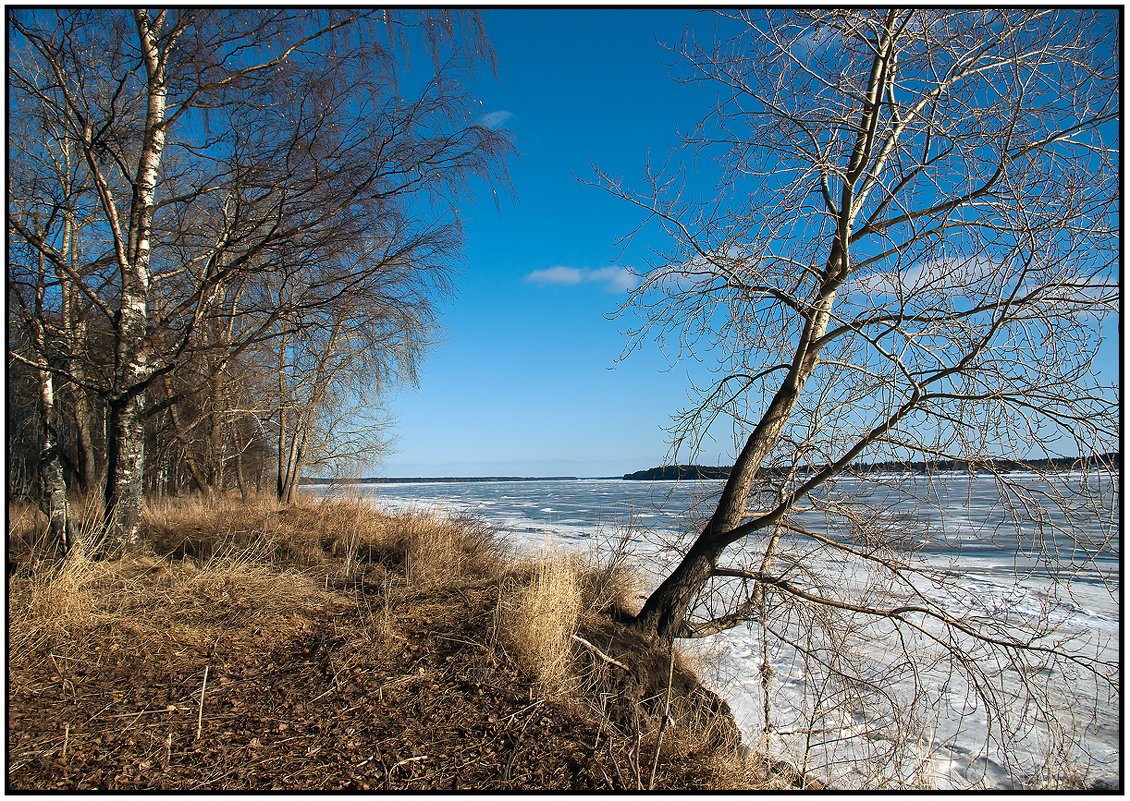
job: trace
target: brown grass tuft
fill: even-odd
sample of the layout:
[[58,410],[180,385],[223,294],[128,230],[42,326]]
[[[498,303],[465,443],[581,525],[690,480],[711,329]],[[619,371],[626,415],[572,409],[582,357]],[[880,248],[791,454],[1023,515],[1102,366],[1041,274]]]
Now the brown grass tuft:
[[405,520],[405,571],[408,582],[420,588],[430,588],[457,578],[463,573],[461,561],[462,552],[457,537],[457,533],[451,524],[437,517],[414,515]]
[[579,575],[581,570],[575,557],[548,551],[536,559],[526,581],[511,604],[504,607],[503,633],[519,664],[536,678],[539,687],[547,694],[557,694],[567,689],[573,682],[570,659],[572,648],[572,636],[576,633],[582,608],[582,600]]

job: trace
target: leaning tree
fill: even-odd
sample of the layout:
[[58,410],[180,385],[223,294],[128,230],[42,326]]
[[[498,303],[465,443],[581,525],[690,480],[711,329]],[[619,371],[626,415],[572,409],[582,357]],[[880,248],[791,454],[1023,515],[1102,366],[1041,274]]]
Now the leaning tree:
[[[621,312],[633,319],[632,346],[654,339],[715,365],[695,405],[675,418],[675,447],[693,449],[722,425],[732,426],[737,457],[712,515],[635,617],[635,625],[669,642],[750,623],[761,634],[767,732],[772,648],[786,648],[824,676],[821,693],[887,691],[904,663],[916,687],[925,658],[910,653],[926,640],[941,647],[947,667],[987,709],[1024,708],[1029,721],[1054,718],[1048,690],[1028,680],[1040,663],[1065,661],[1114,683],[1118,665],[1058,639],[1046,613],[1030,623],[956,598],[965,591],[953,564],[939,567],[937,546],[948,538],[982,536],[1010,549],[1019,576],[1039,572],[1068,588],[1070,576],[1111,552],[1112,523],[1095,534],[1075,524],[1089,510],[1112,522],[1110,492],[1108,453],[1118,448],[1117,389],[1104,384],[1095,368],[1102,319],[1117,309],[1119,90],[1117,14],[1105,11],[935,9],[720,12],[715,42],[699,45],[690,34],[679,49],[695,80],[716,92],[717,101],[685,142],[684,171],[651,173],[643,190],[602,174],[604,187],[647,211],[673,245],[646,273]],[[946,523],[943,506],[961,501],[936,471],[957,465],[995,475],[999,521],[959,530]],[[1083,478],[1018,477],[1001,469],[1008,458],[1074,457]],[[870,673],[847,653],[866,638],[886,640],[896,654]]]

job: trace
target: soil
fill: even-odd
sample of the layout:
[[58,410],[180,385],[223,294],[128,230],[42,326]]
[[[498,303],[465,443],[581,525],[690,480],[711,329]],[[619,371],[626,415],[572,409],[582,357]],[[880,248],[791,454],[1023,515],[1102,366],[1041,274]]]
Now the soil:
[[[54,643],[39,656],[9,667],[7,791],[150,790],[579,790],[634,790],[648,785],[661,713],[655,677],[621,676],[622,671],[582,649],[587,691],[557,698],[540,695],[497,642],[498,581],[482,579],[428,591],[363,584],[336,587],[329,602],[282,627],[236,612],[213,641],[187,646],[182,638],[125,638],[120,627],[97,628]],[[707,789],[714,778],[709,765],[734,742],[732,726],[718,702],[679,670],[679,703],[708,721],[698,742],[668,738],[656,772],[655,789]],[[608,618],[587,636],[620,654],[647,646],[615,644],[619,625]],[[652,670],[666,683],[668,660],[654,653]]]

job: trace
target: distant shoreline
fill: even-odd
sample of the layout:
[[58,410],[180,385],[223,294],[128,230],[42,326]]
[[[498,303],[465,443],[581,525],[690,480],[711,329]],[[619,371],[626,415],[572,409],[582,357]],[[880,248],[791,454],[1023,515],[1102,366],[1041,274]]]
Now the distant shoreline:
[[[590,477],[560,476],[523,477],[517,476],[377,477],[324,478],[318,477],[301,477],[299,484],[304,485],[365,484],[525,482],[569,481],[588,480],[665,481],[690,480],[726,480],[731,470],[730,466],[671,465],[650,468],[616,476],[594,476]],[[953,460],[919,461],[910,463],[896,462],[885,462],[856,466],[856,470],[863,472],[888,473],[907,472],[923,473],[935,471],[949,472],[993,470],[1003,472],[1032,470],[1053,471],[1069,471],[1080,467],[1080,457],[1056,457],[1052,458],[1017,460],[1005,459],[976,462]],[[1120,453],[1106,453],[1095,461],[1116,463],[1120,461]],[[771,467],[764,471],[767,476],[783,471]]]
[[[918,461],[909,463],[893,461],[854,466],[857,472],[890,473],[911,472],[922,474],[929,472],[975,472],[990,470],[1001,472],[1022,471],[1068,471],[1079,468],[1082,460],[1078,457],[1054,457],[1039,459],[1000,459],[981,461],[949,460]],[[622,478],[626,480],[723,480],[728,478],[732,466],[677,465],[655,467],[626,474]],[[1120,453],[1108,453],[1097,457],[1095,461],[1116,463],[1120,461]],[[769,467],[764,470],[764,474],[772,475],[786,472],[780,468]]]

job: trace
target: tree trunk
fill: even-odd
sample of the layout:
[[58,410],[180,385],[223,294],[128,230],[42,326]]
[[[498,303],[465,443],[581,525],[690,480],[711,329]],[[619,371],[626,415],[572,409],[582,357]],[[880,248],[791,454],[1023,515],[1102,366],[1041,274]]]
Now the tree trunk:
[[278,500],[284,504],[291,505],[296,502],[298,495],[297,485],[301,472],[304,456],[303,448],[295,441],[290,450],[290,454],[285,472],[280,471]]
[[776,445],[804,386],[816,363],[816,352],[807,345],[824,334],[833,297],[833,292],[824,299],[823,310],[815,315],[814,323],[807,326],[791,370],[744,446],[730,473],[713,516],[679,565],[649,597],[633,623],[638,627],[669,642],[684,634],[685,622],[692,605],[711,576],[725,548],[741,536],[732,533],[746,517],[749,496],[761,466]]
[[[118,266],[121,278],[121,302],[116,314],[115,394],[111,401],[107,483],[105,501],[111,531],[119,546],[132,546],[140,540],[140,521],[144,495],[144,384],[153,377],[146,340],[151,277],[151,239],[156,190],[166,138],[167,87],[165,69],[167,62],[159,51],[160,28],[164,19],[164,12],[151,21],[147,10],[135,9],[134,15],[147,76],[146,113],[144,136],[137,167],[126,242],[116,241]],[[87,123],[85,132],[87,160],[111,221],[119,219],[109,189],[94,155],[92,125]]]
[[826,333],[838,287],[842,280],[842,253],[837,241],[832,247],[825,279],[812,312],[801,334],[789,372],[743,447],[726,482],[716,511],[680,564],[648,598],[634,621],[635,626],[669,643],[679,636],[685,636],[686,620],[695,601],[716,567],[725,548],[744,535],[733,533],[747,515],[748,498],[763,463],[773,451],[801,394],[804,386],[818,362],[819,340]]
[[676,638],[685,634],[685,622],[693,604],[715,568],[725,546],[724,542],[706,535],[710,529],[710,524],[677,566],[648,598],[644,606],[634,620],[633,625],[670,643]]
[[248,493],[244,478],[243,469],[243,449],[239,448],[235,455],[235,473],[236,483],[242,499],[247,500]]
[[98,465],[95,453],[91,403],[85,390],[77,389],[75,393],[74,408],[74,415],[77,458],[77,472],[79,488],[83,493],[89,493],[98,486]]
[[[98,469],[94,447],[94,409],[86,384],[90,383],[85,360],[73,356],[82,353],[88,348],[86,322],[82,319],[75,297],[78,291],[67,272],[56,267],[55,273],[60,289],[60,320],[63,326],[63,335],[72,356],[69,363],[71,371],[80,379],[70,387],[72,402],[76,452],[74,471],[79,489],[86,495],[97,487]],[[71,211],[67,211],[64,229],[64,250],[61,257],[70,262],[72,271],[78,272],[79,240]],[[62,153],[69,170],[71,155],[69,147]]]
[[192,452],[191,445],[177,405],[174,401],[174,393],[169,379],[166,375],[163,380],[166,397],[170,402],[169,408],[170,418],[173,424],[174,437],[183,455],[184,465],[198,490],[205,494],[209,494],[208,483]]
[[776,446],[807,381],[816,367],[822,339],[827,330],[838,289],[849,275],[851,237],[855,216],[861,207],[867,190],[856,192],[856,184],[864,175],[875,134],[882,93],[890,72],[893,46],[889,30],[895,18],[890,13],[887,18],[888,34],[875,54],[869,79],[867,100],[863,109],[855,143],[840,194],[839,207],[832,212],[837,225],[822,272],[822,277],[798,340],[789,371],[742,449],[724,488],[717,510],[684,559],[646,601],[635,621],[637,627],[670,643],[684,631],[686,618],[726,547],[744,535],[733,533],[747,515],[748,497],[762,465]]
[[119,546],[134,546],[140,541],[140,526],[144,495],[143,478],[145,461],[143,421],[144,417],[144,399],[140,395],[110,403],[110,433],[108,445],[107,489],[104,503],[106,515]]
[[73,544],[73,531],[69,511],[64,471],[55,424],[55,397],[53,376],[49,368],[45,321],[46,267],[42,255],[39,260],[39,273],[35,291],[35,314],[30,322],[31,336],[36,352],[38,382],[39,386],[41,423],[43,438],[37,466],[38,504],[48,520],[48,535],[53,547],[65,556]]
[[223,420],[222,414],[225,378],[225,370],[222,366],[214,372],[211,382],[208,413],[209,417],[208,446],[209,450],[208,462],[210,494],[223,495],[225,488],[225,444]]
[[279,502],[283,502],[286,495],[286,472],[288,464],[286,444],[287,440],[287,401],[285,375],[287,342],[284,336],[279,341],[277,365],[278,418],[277,457],[276,497]]
[[74,534],[67,496],[67,491],[57,437],[53,424],[54,412],[54,384],[52,374],[46,369],[39,369],[39,376],[43,441],[38,466],[39,494],[39,507],[48,518],[48,532],[50,543],[63,555],[67,555],[74,542]]

